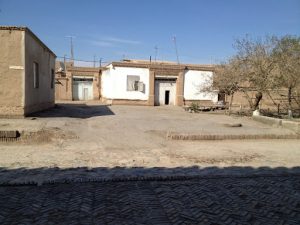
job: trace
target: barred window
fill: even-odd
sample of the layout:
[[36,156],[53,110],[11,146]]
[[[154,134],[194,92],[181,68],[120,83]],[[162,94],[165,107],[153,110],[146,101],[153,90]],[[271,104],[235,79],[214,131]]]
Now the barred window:
[[138,86],[140,78],[140,76],[131,75],[127,75],[127,91],[138,91]]
[[33,76],[34,88],[39,88],[39,67],[38,63],[34,62],[33,65]]

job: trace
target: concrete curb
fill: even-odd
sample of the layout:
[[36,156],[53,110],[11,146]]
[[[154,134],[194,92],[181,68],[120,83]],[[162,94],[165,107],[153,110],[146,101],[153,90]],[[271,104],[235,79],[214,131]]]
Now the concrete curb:
[[289,129],[297,133],[298,134],[300,134],[300,122],[296,122],[292,121],[282,120],[282,127]]
[[277,127],[282,127],[293,131],[297,133],[298,134],[300,134],[300,122],[293,121],[276,118],[268,117],[267,116],[255,115],[256,116],[252,116],[253,120],[266,124]]

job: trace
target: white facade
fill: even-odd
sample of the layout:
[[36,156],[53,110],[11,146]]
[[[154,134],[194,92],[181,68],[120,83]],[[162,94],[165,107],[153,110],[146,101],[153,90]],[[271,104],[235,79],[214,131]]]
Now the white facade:
[[184,86],[184,99],[187,100],[210,100],[214,102],[218,102],[218,93],[214,92],[206,92],[202,90],[203,88],[208,86],[211,85],[211,77],[213,76],[213,72],[209,71],[203,71],[189,70],[185,73]]
[[[145,68],[121,67],[114,67],[111,65],[109,65],[107,70],[104,70],[102,73],[101,84],[102,88],[102,97],[109,99],[115,99],[136,100],[148,100],[149,92],[149,69]],[[144,91],[127,91],[127,76],[139,76],[139,81],[144,84]]]
[[[111,64],[106,67],[107,69],[102,71],[101,82],[101,94],[104,99],[127,100],[140,100],[147,101],[149,98],[149,78],[150,72],[148,68],[144,68],[115,66]],[[209,85],[213,72],[207,71],[187,70],[184,75],[184,99],[190,101],[209,100],[207,101],[217,102],[218,98],[218,92],[205,92],[201,89],[205,86]],[[155,95],[154,100],[154,105],[165,105],[166,95],[169,95],[169,105],[176,105],[176,82],[177,76],[160,75],[156,74],[154,86],[154,91]],[[133,90],[128,88],[128,80],[131,80],[138,77],[138,84],[143,86],[142,91],[139,89]],[[166,76],[166,80],[162,78]]]

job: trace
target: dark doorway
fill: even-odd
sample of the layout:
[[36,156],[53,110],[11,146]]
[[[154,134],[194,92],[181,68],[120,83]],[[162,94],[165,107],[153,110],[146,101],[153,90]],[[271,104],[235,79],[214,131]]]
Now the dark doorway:
[[169,101],[170,91],[168,90],[166,91],[165,92],[165,105],[169,105]]
[[218,101],[222,101],[225,102],[225,93],[224,92],[220,92],[219,94],[218,92]]

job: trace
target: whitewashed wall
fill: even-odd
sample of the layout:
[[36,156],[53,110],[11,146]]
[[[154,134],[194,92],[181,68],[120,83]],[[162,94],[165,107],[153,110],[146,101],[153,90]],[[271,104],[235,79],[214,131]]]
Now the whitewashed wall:
[[184,84],[184,96],[185,100],[210,100],[214,102],[217,102],[218,98],[218,94],[215,92],[206,92],[202,91],[203,87],[204,87],[209,84],[210,79],[213,75],[213,72],[207,71],[201,71],[189,70],[185,73]]
[[107,68],[107,70],[103,70],[102,72],[101,79],[101,95],[106,98],[110,98],[111,94],[109,93],[111,93],[112,85],[110,73],[111,66],[110,64]]
[[[149,92],[149,70],[145,68],[118,67],[113,68],[110,64],[108,67],[109,69],[102,72],[102,96],[109,99],[119,99],[140,100],[148,100]],[[134,75],[140,77],[140,82],[143,82],[145,85],[145,92],[135,91],[127,91],[127,75]]]

